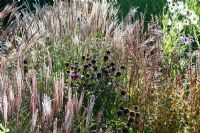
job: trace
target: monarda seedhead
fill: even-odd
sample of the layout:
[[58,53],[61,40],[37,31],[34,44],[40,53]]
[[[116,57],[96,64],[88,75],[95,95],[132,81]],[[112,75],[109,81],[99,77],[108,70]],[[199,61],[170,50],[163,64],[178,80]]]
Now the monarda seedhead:
[[107,129],[107,125],[106,124],[102,124],[101,127],[103,131],[106,131]]
[[131,111],[130,114],[131,117],[135,117],[135,112]]
[[139,108],[136,104],[134,107],[134,108],[136,112]]
[[122,130],[123,133],[129,133],[129,131],[127,127],[124,127]]
[[104,62],[108,61],[108,56],[104,56],[103,59]]
[[122,110],[118,110],[117,113],[118,116],[122,116],[123,115],[123,111]]
[[128,114],[129,113],[129,109],[128,108],[124,108],[123,111],[124,114]]

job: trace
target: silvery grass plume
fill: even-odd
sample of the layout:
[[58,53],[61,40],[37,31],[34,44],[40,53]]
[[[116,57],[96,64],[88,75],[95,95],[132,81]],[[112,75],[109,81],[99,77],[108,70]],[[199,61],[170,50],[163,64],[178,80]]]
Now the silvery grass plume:
[[57,79],[59,78],[54,78],[55,84],[53,96],[54,96],[53,108],[54,110],[54,116],[58,113],[59,113],[63,105],[64,88],[64,76],[62,73],[62,76],[60,80]]
[[42,114],[42,120],[43,122],[48,121],[50,121],[52,116],[52,108],[51,104],[52,106],[52,101],[50,97],[46,94],[44,94],[42,103],[42,107],[43,111]]
[[4,89],[3,98],[3,115],[5,126],[6,126],[8,118],[8,98],[6,93],[6,89]]
[[[3,20],[4,22],[5,17],[7,17],[11,12],[12,15],[9,17],[11,18],[13,14],[12,13],[13,12],[15,11],[16,6],[16,2],[13,2],[13,3],[6,5],[2,11],[0,11],[0,24]],[[1,28],[1,24],[0,26]]]
[[34,70],[33,69],[31,75],[32,81],[32,85],[31,96],[31,100],[30,104],[32,115],[31,132],[33,132],[36,124],[38,114],[37,103],[37,84],[36,75],[36,71]]
[[16,91],[15,89],[16,95],[15,107],[16,119],[17,123],[17,127],[19,127],[19,115],[22,99],[22,84],[23,86],[22,81],[22,75],[19,63],[18,64],[17,69],[15,73],[15,77],[16,83],[17,87],[16,85]]
[[3,88],[2,77],[0,77],[0,111],[3,115],[3,99],[4,93]]
[[73,96],[72,93],[71,86],[70,88],[69,86],[68,93],[68,99],[65,109],[65,113],[64,126],[63,124],[65,132],[68,133],[72,131],[74,124],[74,120],[75,122],[77,115],[78,117],[83,103],[84,96],[84,92],[81,93],[80,99],[79,100],[76,92]]
[[83,102],[85,92],[83,91],[82,90],[81,95],[78,103],[78,107],[77,114],[80,112]]
[[35,109],[37,110],[33,113],[32,114],[31,128],[30,132],[31,130],[31,133],[34,132],[35,127],[36,125],[38,114],[38,109]]
[[[125,43],[125,39],[123,38],[124,32],[124,26],[127,26],[123,23],[120,23],[117,18],[118,8],[115,8],[113,2],[112,4],[105,1],[72,1],[69,5],[68,1],[55,1],[53,6],[44,6],[42,9],[37,3],[35,6],[35,13],[30,13],[29,9],[24,9],[20,12],[16,12],[16,17],[15,24],[16,22],[16,27],[14,31],[14,36],[10,37],[8,41],[11,46],[10,52],[8,53],[7,60],[9,61],[27,53],[32,48],[37,45],[44,46],[46,38],[48,37],[54,40],[55,44],[59,43],[62,38],[68,41],[73,41],[73,43],[78,44],[98,43],[101,40],[103,44],[110,44],[116,41],[120,47],[121,42]],[[135,13],[136,9],[132,9],[130,13]],[[101,36],[98,34],[101,33]]]
[[10,105],[9,110],[9,115],[11,115],[12,114],[14,110],[14,106],[15,98],[13,88],[11,84],[8,89],[8,97],[9,107]]
[[32,83],[31,98],[31,107],[32,113],[35,113],[37,104],[37,83],[36,76],[36,72],[34,69],[32,72]]
[[22,76],[21,69],[18,61],[18,65],[15,73],[16,81],[17,86],[16,91],[17,96],[21,97],[20,98],[21,100],[22,94],[22,84],[23,86],[22,81]]
[[67,104],[65,108],[65,115],[64,126],[63,124],[65,132],[66,133],[70,133],[72,129],[74,121],[73,119],[74,117],[73,102],[71,88],[71,86],[68,91],[68,99]]
[[90,98],[87,108],[87,112],[86,119],[85,128],[86,132],[90,133],[89,132],[89,124],[92,116],[94,104],[95,104],[95,96],[94,95]]
[[57,129],[58,131],[57,126],[57,117],[54,121],[53,126],[53,133],[57,133]]
[[11,111],[13,107],[12,108],[13,104],[13,100],[14,100],[13,96],[10,96],[10,91],[12,88],[11,83],[7,75],[3,74],[2,81],[1,80],[2,93],[3,93],[1,101],[3,110],[3,115],[5,126],[6,126],[8,119],[9,115],[11,115]]

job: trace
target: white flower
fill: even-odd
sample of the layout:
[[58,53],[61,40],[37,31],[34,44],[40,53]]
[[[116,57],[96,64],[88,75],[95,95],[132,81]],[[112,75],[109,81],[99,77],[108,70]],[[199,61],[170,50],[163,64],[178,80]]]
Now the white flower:
[[173,20],[175,20],[177,16],[177,13],[174,13],[171,18]]
[[194,13],[196,12],[190,11],[188,13],[188,19],[190,20],[191,24],[197,25],[196,24],[198,23],[199,19],[199,17]]
[[188,11],[188,10],[189,9],[185,8],[179,11],[179,12],[181,15],[186,16]]
[[167,2],[171,3],[172,2],[174,1],[172,0],[167,0]]
[[177,8],[179,11],[184,10],[186,6],[185,5],[183,2],[179,1],[177,3]]
[[173,2],[174,3],[169,3],[168,8],[169,6],[169,10],[171,13],[175,13],[177,10],[177,4]]
[[184,19],[183,21],[184,25],[189,25],[190,23],[188,19]]
[[45,116],[50,116],[52,111],[51,105],[51,101],[50,97],[45,94],[43,100],[42,104],[43,110],[43,114],[44,112]]
[[180,21],[176,23],[176,28],[180,31],[183,29],[184,25],[184,23]]
[[199,20],[199,18],[198,17],[194,17],[189,20],[191,20],[191,24],[197,25],[197,24]]
[[173,20],[169,19],[168,24],[170,27],[172,25],[172,21]]

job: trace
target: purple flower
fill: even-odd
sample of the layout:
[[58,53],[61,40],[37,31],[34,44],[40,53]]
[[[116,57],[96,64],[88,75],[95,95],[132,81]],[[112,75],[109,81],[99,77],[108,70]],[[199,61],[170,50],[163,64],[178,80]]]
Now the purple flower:
[[195,40],[193,36],[190,36],[190,42],[194,43],[195,41]]
[[189,41],[188,37],[185,36],[185,35],[181,35],[183,36],[180,36],[180,42],[183,43],[188,43],[188,39]]
[[186,44],[195,42],[194,38],[192,36],[188,37],[184,35],[183,35],[181,36],[180,37],[180,41],[181,43],[185,43]]
[[70,75],[72,79],[76,79],[81,77],[80,72],[72,72]]
[[162,37],[163,36],[163,32],[160,30],[156,29],[155,31],[154,29],[154,34],[158,36],[158,37]]

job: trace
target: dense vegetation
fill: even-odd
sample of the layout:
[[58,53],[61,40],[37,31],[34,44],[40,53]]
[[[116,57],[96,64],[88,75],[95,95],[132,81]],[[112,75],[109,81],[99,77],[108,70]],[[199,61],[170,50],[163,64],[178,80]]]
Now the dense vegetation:
[[[53,5],[39,6],[37,4],[31,12],[26,4],[20,9],[16,2],[2,8],[0,15],[1,28],[0,41],[0,132],[26,132],[81,133],[94,133],[98,132],[117,133],[132,133],[139,132],[152,133],[156,132],[161,133],[173,133],[186,132],[196,133],[200,132],[200,81],[200,53],[199,44],[200,31],[199,18],[200,12],[198,0],[186,0],[184,2],[169,0],[156,4],[148,3],[146,8],[139,6],[139,9],[133,8],[131,4],[126,4],[127,1],[110,2],[102,1],[79,1],[68,3],[68,1],[61,1],[57,0]],[[127,11],[125,6],[129,6],[131,10]],[[122,8],[117,8],[120,2]],[[160,5],[155,9],[150,7]],[[121,12],[123,17],[120,20]],[[141,13],[146,9],[146,13]],[[134,1],[139,5],[140,2]]]

